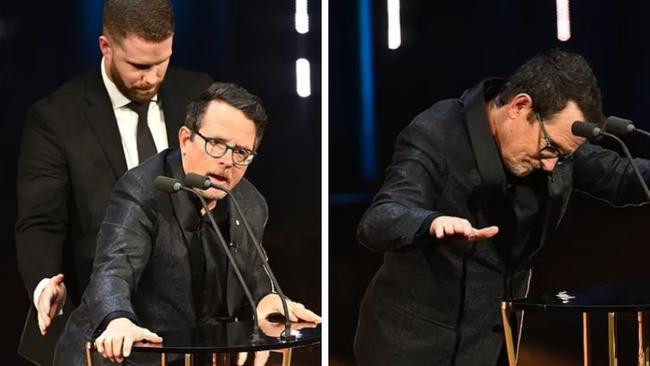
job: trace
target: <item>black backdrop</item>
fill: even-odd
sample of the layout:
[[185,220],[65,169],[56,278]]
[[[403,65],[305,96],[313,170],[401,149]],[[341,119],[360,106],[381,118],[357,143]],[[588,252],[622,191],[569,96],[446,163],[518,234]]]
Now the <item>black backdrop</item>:
[[[330,106],[329,136],[330,142],[330,257],[330,364],[343,365],[352,364],[352,343],[360,299],[367,284],[382,261],[381,255],[360,247],[355,238],[356,225],[381,181],[383,169],[389,164],[395,138],[414,116],[438,100],[459,96],[467,88],[488,76],[507,76],[530,57],[554,46],[583,54],[591,64],[603,90],[605,113],[633,119],[639,128],[650,129],[650,39],[650,3],[639,0],[609,1],[570,0],[572,36],[568,43],[556,40],[555,1],[479,0],[449,1],[401,0],[402,43],[400,48],[391,51],[387,46],[387,18],[386,1],[358,0],[329,0]],[[650,277],[647,261],[650,250],[644,225],[650,217],[648,207],[620,210],[575,194],[563,224],[546,250],[533,276],[532,293],[618,282],[647,281]],[[521,364],[581,364],[581,325],[579,317],[559,314],[552,315],[527,313],[521,355]],[[593,346],[597,364],[606,362],[605,317],[595,317]],[[621,344],[622,364],[633,363],[635,349],[633,319],[624,319],[620,333],[629,335]],[[650,157],[650,140],[636,137],[628,139],[635,155]],[[363,115],[374,110],[374,137],[362,128]],[[363,86],[370,79],[373,83],[374,100]],[[364,70],[371,70],[370,78],[362,79]],[[371,58],[363,58],[368,48],[372,49]],[[365,34],[363,22],[372,21]],[[363,103],[364,95],[375,103]]]
[[[237,1],[219,0],[189,1],[171,0],[175,8],[177,25],[171,64],[208,73],[216,80],[237,82],[262,98],[270,117],[269,128],[260,150],[260,155],[248,172],[248,177],[268,199],[270,214],[264,243],[277,276],[287,295],[300,300],[315,311],[320,311],[320,125],[320,1],[310,1],[310,32],[302,36],[294,30],[294,1]],[[13,229],[15,217],[15,185],[16,163],[25,113],[31,104],[53,91],[64,82],[101,59],[96,40],[101,31],[101,0],[45,1],[0,1],[0,120],[2,124],[0,203],[0,270],[3,298],[0,302],[0,365],[23,365],[15,353],[28,301],[16,268]],[[306,56],[312,63],[312,96],[300,99],[295,90],[295,59]]]

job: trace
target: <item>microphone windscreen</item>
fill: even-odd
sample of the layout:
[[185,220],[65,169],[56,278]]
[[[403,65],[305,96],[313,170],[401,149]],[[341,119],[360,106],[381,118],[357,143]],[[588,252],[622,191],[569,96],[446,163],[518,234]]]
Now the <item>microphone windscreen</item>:
[[625,135],[634,132],[635,128],[632,121],[614,116],[607,117],[605,124],[605,131],[618,135]]
[[600,136],[601,130],[596,124],[588,122],[575,121],[572,125],[571,130],[574,135],[585,138],[590,139],[596,138],[596,137]]
[[174,193],[180,190],[183,185],[176,179],[164,176],[157,176],[154,181],[156,189],[169,193]]
[[193,173],[189,173],[185,176],[184,181],[185,185],[194,188],[202,189],[206,189],[211,188],[212,184],[209,178],[205,176],[200,175]]

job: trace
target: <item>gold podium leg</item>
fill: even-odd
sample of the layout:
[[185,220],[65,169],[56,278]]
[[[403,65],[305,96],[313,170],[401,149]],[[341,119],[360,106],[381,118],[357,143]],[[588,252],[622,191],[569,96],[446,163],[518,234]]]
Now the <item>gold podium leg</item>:
[[648,345],[647,332],[647,315],[644,311],[637,312],[638,328],[638,343],[639,347],[638,352],[638,366],[650,366],[650,358]]
[[92,352],[93,348],[93,343],[91,342],[86,342],[85,350],[86,354],[86,356],[87,366],[93,366]]
[[501,305],[502,317],[506,347],[508,360],[510,366],[516,366],[517,361],[516,356],[516,352],[514,344],[513,333],[512,328],[510,323],[510,319],[512,314],[512,308],[510,303],[504,301]]
[[590,356],[591,352],[590,331],[590,316],[588,312],[583,312],[582,316],[583,322],[583,366],[591,366],[591,360]]
[[282,355],[282,366],[290,366],[291,364],[292,350],[293,349],[289,348],[281,351]]
[[184,365],[187,366],[193,366],[193,355],[191,354],[185,354],[185,361]]
[[616,337],[617,339],[617,332],[616,327],[617,329],[616,313],[610,312],[608,315],[608,334],[609,362],[609,366],[617,366],[617,342]]
[[161,366],[167,366],[167,358],[166,353],[161,353]]

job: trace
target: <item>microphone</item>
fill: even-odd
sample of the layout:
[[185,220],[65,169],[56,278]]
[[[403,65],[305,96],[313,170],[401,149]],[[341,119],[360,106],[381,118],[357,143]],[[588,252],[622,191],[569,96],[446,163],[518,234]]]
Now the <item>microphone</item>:
[[164,176],[159,176],[154,179],[154,182],[156,189],[169,193],[175,193],[181,190],[189,192],[198,197],[206,213],[213,228],[217,234],[218,240],[227,257],[229,262],[232,267],[250,305],[252,310],[253,322],[253,342],[261,340],[261,336],[256,309],[256,306],[249,288],[246,284],[239,268],[233,257],[223,236],[217,225],[215,220],[204,198],[196,191],[183,185],[181,182],[176,179]]
[[614,134],[623,136],[635,132],[640,133],[650,137],[650,132],[649,132],[636,128],[631,120],[620,118],[621,117],[610,116],[606,121],[605,126],[605,130]]
[[231,191],[221,186],[213,184],[211,180],[208,177],[199,175],[194,173],[187,173],[184,179],[184,182],[187,186],[195,188],[204,189],[214,188],[223,191],[230,197],[237,212],[241,218],[247,233],[250,239],[254,244],[258,255],[261,259],[262,264],[278,294],[281,300],[285,316],[285,329],[281,335],[281,338],[285,340],[290,340],[295,338],[295,336],[291,334],[291,323],[289,317],[288,306],[283,292],[275,276],[268,263],[265,253],[260,244],[261,240],[258,241],[255,237],[250,226],[247,221],[236,198],[231,193]]
[[586,138],[591,141],[595,140],[601,136],[603,132],[596,124],[589,122],[576,121],[572,124],[571,129],[572,133],[577,136]]
[[[592,140],[597,137],[601,136],[605,136],[617,141],[622,148],[632,167],[642,187],[648,201],[650,201],[650,191],[638,168],[634,163],[633,158],[629,150],[623,141],[615,135],[600,129],[595,123],[576,121],[572,125],[571,130],[574,135],[586,138]],[[614,124],[624,125],[617,120],[625,120],[617,118],[614,122]]]
[[154,184],[157,189],[169,193],[175,193],[182,189],[183,185],[176,179],[164,176],[157,176],[154,180]]
[[614,116],[611,116],[606,119],[605,124],[605,129],[606,131],[614,134],[623,136],[631,133],[635,131],[636,129],[632,121]]

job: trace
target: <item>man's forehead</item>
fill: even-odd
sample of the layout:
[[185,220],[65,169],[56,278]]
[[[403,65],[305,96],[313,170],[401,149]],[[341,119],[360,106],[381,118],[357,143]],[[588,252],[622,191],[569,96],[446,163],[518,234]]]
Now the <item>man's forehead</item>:
[[128,34],[128,35],[116,43],[116,47],[120,49],[124,54],[126,61],[136,63],[160,63],[171,57],[172,51],[173,35],[159,42],[147,40],[135,34]]

